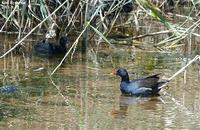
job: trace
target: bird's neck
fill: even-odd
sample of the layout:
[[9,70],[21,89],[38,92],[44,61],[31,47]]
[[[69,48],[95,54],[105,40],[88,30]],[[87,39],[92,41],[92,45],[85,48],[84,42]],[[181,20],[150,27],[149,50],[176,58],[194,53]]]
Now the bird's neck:
[[121,78],[121,82],[129,82],[129,76],[127,75],[122,77]]

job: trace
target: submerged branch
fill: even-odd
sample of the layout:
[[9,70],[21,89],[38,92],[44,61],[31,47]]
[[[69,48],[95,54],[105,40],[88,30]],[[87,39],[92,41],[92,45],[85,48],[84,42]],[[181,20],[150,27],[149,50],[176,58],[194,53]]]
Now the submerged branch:
[[[171,80],[182,72],[190,65],[194,62],[198,60],[200,60],[200,55],[197,55],[183,67],[179,70],[173,75],[169,78],[168,77],[168,81],[172,81]],[[164,87],[169,83],[167,81],[166,83],[159,87],[160,89]]]

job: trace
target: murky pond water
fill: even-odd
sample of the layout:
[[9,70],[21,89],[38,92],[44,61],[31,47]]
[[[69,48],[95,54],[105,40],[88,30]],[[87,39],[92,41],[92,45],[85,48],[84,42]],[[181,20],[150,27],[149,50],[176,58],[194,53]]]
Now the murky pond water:
[[[137,78],[157,73],[162,73],[162,78],[166,79],[170,77],[188,62],[194,56],[186,57],[177,53],[164,53],[139,50],[130,47],[122,46],[114,48],[104,47],[99,47],[98,53],[90,48],[86,58],[82,59],[80,54],[75,52],[73,60],[69,58],[66,61],[50,79],[49,75],[59,63],[62,57],[48,59],[37,57],[33,55],[17,55],[11,54],[0,60],[0,85],[17,85],[17,91],[13,93],[1,93],[0,116],[0,129],[11,129],[15,130],[30,129],[44,130],[45,129],[85,129],[89,130],[96,129],[138,129],[200,129],[200,87],[200,66],[198,61],[187,68],[187,70],[179,75],[170,82],[167,87],[162,90],[159,97],[146,98],[132,97],[126,97],[121,95],[119,88],[120,78],[110,75],[113,68],[120,67],[127,68],[130,73],[131,78]],[[7,43],[0,45],[4,48],[8,48]],[[5,50],[1,48],[1,51]]]

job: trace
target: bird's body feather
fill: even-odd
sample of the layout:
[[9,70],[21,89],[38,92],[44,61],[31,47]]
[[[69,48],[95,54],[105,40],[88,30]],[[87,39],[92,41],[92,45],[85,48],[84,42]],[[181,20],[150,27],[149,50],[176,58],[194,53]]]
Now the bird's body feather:
[[70,42],[69,41],[67,37],[65,36],[60,38],[60,42],[59,45],[54,44],[56,43],[52,43],[46,42],[44,39],[43,41],[38,43],[35,45],[34,44],[33,52],[38,55],[41,56],[50,57],[54,55],[62,54],[66,53],[67,49],[66,45]]
[[139,96],[149,96],[158,95],[158,93],[160,90],[160,88],[159,87],[165,83],[167,82],[159,82],[159,74],[157,74],[144,78],[132,80],[129,80],[128,72],[124,69],[120,69],[115,73],[121,77],[120,89],[122,93],[123,94]]

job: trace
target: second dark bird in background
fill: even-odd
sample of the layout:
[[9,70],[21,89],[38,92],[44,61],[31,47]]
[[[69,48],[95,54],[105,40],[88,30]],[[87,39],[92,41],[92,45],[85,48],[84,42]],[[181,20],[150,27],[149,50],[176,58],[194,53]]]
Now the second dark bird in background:
[[33,50],[34,54],[39,55],[37,56],[51,57],[55,55],[65,54],[67,51],[67,47],[69,43],[69,40],[67,36],[62,36],[59,41],[59,45],[56,45],[56,43],[49,43],[48,41],[44,40],[40,42],[35,45],[34,44]]
[[113,9],[111,8],[116,8],[116,4],[117,6],[118,7],[122,7],[121,12],[123,12],[128,13],[132,11],[133,9],[134,2],[131,0],[125,0],[121,1],[115,0],[108,0],[104,1],[103,13],[104,12],[108,12],[106,11]]

